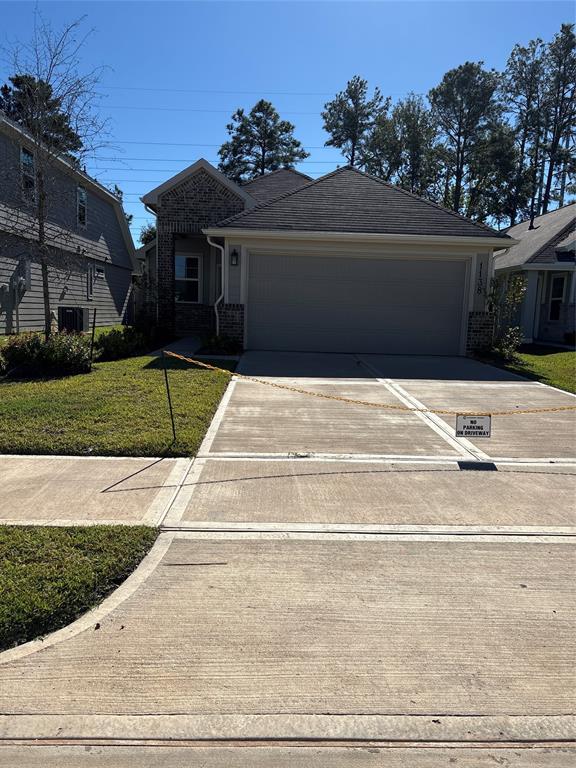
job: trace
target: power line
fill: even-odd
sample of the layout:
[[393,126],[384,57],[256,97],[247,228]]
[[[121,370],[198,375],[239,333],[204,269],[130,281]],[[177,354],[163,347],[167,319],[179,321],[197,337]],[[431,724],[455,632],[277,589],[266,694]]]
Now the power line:
[[[138,157],[116,156],[117,157],[94,156],[96,155],[85,158],[98,162],[159,162],[182,163],[190,163],[190,158],[160,158]],[[322,161],[318,160],[300,160],[297,164],[322,164],[331,163],[331,160]],[[213,158],[208,161],[212,163],[220,162],[219,158]]]
[[[106,168],[108,167],[97,167],[99,168],[94,168],[95,172],[123,171],[136,172],[147,172],[170,173],[175,173],[180,169],[156,168],[138,168],[116,167]],[[311,161],[312,164],[324,164],[333,165],[337,161]],[[212,163],[217,161],[208,161]]]
[[[119,90],[130,91],[151,92],[176,93],[214,94],[225,95],[253,95],[263,94],[283,96],[335,96],[339,91],[335,89],[331,91],[319,92],[272,91],[262,87],[258,90],[229,90],[207,89],[188,89],[166,88],[164,86],[154,87],[132,86],[113,86],[101,85],[102,88],[109,90]],[[388,95],[395,96],[399,96],[408,95],[409,92],[388,92]],[[423,93],[418,93],[415,95],[426,95]]]
[[[117,140],[110,143],[116,144],[137,145],[169,146],[188,147],[215,147],[219,148],[221,144],[188,143],[170,142],[142,141],[132,141],[134,140],[124,141]],[[325,145],[319,146],[314,146],[308,145],[306,149],[326,149]]]
[[[143,106],[115,105],[105,105],[106,110],[111,109],[138,111],[174,112],[208,113],[221,114],[230,114],[231,110],[227,109],[186,108]],[[310,112],[295,112],[291,111],[285,112],[282,113],[287,115],[308,116],[319,116],[318,111]]]

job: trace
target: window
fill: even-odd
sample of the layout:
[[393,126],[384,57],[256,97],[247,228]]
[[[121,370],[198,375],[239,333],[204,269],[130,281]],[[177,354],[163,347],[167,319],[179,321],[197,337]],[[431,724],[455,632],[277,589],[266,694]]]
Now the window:
[[201,295],[200,289],[201,257],[197,255],[188,255],[176,254],[175,259],[175,301],[182,302],[199,303]]
[[94,292],[94,284],[96,277],[97,272],[96,267],[94,263],[90,261],[87,267],[87,300],[93,300]]
[[552,277],[550,293],[549,316],[549,321],[559,321],[560,319],[561,307],[564,299],[565,279],[564,275]]
[[23,147],[21,149],[21,177],[23,196],[28,200],[33,200],[35,196],[36,181],[35,174],[35,161],[33,153]]
[[77,186],[77,222],[80,227],[86,227],[87,219],[87,193],[85,188],[81,186]]

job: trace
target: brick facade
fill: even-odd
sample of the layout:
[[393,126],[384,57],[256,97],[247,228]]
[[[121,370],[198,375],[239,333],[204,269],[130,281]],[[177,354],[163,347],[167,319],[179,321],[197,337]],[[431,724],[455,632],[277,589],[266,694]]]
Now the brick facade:
[[[208,316],[199,304],[196,315],[189,307],[195,305],[175,305],[174,296],[174,248],[175,234],[198,234],[203,229],[244,210],[244,201],[230,190],[201,168],[193,176],[160,196],[157,208],[158,296],[158,321],[160,325],[170,331],[205,333],[208,328]],[[197,329],[193,326],[194,316],[201,324]]]
[[494,321],[493,316],[486,312],[481,312],[477,311],[468,313],[469,315],[466,350],[467,355],[489,348],[491,344],[494,325]]
[[244,342],[244,304],[223,304],[219,307],[220,325],[220,335],[229,337],[243,346]]
[[175,303],[174,308],[175,329],[180,333],[186,335],[209,336],[215,334],[215,315],[213,306],[201,304]]

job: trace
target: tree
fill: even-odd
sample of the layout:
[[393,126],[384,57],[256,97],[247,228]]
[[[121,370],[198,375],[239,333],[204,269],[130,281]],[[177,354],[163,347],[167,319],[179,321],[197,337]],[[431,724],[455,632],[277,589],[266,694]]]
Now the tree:
[[230,139],[221,146],[218,153],[220,158],[219,169],[229,178],[236,182],[242,182],[281,168],[293,168],[295,163],[309,156],[300,143],[293,135],[295,127],[292,123],[281,119],[273,104],[261,98],[254,106],[247,115],[241,107],[232,116],[232,122],[226,126]]
[[499,79],[495,72],[483,70],[483,62],[467,62],[447,72],[439,85],[429,92],[429,98],[434,116],[444,137],[446,146],[452,157],[453,178],[446,191],[445,203],[455,211],[461,212],[466,175],[471,154],[477,141],[486,127],[487,123],[495,117],[497,109],[495,94]]
[[562,24],[561,30],[547,47],[545,61],[548,93],[547,105],[549,134],[548,138],[546,179],[543,191],[541,209],[545,214],[554,196],[553,184],[554,179],[562,174],[561,162],[564,155],[561,144],[564,139],[568,149],[575,130],[576,108],[576,38],[573,24]]
[[157,229],[155,224],[151,223],[147,223],[141,227],[139,238],[141,245],[146,245],[156,239],[157,235]]
[[[115,197],[117,197],[122,206],[123,204],[123,191],[119,188],[117,184],[114,184],[111,190]],[[124,213],[124,216],[129,227],[132,223],[133,219],[133,214]]]
[[512,121],[517,149],[517,163],[510,193],[510,207],[509,211],[510,225],[514,225],[519,215],[523,217],[529,214],[529,203],[534,207],[537,191],[538,164],[540,160],[543,127],[542,114],[544,99],[544,67],[545,45],[541,39],[531,40],[526,46],[517,44],[512,51],[500,84],[500,99],[507,104],[507,111]]
[[420,96],[411,93],[405,100],[400,100],[394,107],[390,116],[383,112],[378,118],[363,145],[361,152],[361,163],[367,171],[382,178],[387,181],[391,181],[413,193],[433,199],[438,198],[438,189],[441,173],[441,154],[437,139],[437,129],[429,110]]
[[[24,225],[32,232],[31,249],[40,262],[42,279],[45,335],[50,336],[52,319],[49,288],[49,268],[64,267],[71,257],[63,241],[65,230],[47,226],[50,220],[71,201],[63,199],[59,180],[64,162],[79,170],[84,156],[94,152],[101,144],[105,126],[94,111],[101,68],[80,74],[80,53],[86,37],[79,34],[83,19],[67,25],[57,33],[37,13],[31,43],[17,44],[12,51],[12,75],[1,91],[1,107],[8,117],[22,129],[29,152],[29,192],[16,205],[12,222],[14,235],[18,235]],[[20,167],[7,170],[19,178]]]
[[516,188],[518,162],[518,150],[516,145],[514,129],[503,121],[495,121],[489,125],[475,143],[469,159],[469,182],[465,197],[465,214],[470,218],[484,222],[489,219],[501,225],[507,220],[511,220],[513,213],[519,206],[524,210],[528,200],[528,191],[526,187]]
[[387,112],[390,104],[390,99],[384,99],[379,89],[375,88],[372,98],[368,98],[368,85],[367,81],[358,76],[354,76],[347,84],[345,89],[337,94],[333,100],[325,104],[322,114],[324,130],[331,136],[324,145],[336,147],[341,150],[350,165],[355,166],[359,159],[359,153],[364,142],[374,127],[378,119]]

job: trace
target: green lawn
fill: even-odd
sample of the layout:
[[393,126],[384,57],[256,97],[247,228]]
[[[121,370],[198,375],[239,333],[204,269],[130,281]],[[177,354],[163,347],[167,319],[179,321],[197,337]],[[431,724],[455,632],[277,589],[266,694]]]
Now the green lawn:
[[161,359],[143,356],[107,363],[95,363],[93,373],[48,380],[0,382],[0,453],[157,456],[162,455],[195,455],[229,380],[227,375],[194,368],[171,360],[169,373],[177,432],[177,442],[173,444]]
[[576,351],[566,350],[550,347],[534,345],[522,347],[519,353],[519,363],[512,363],[505,365],[506,369],[527,377],[576,394]]
[[149,527],[109,526],[77,527],[62,528],[1,526],[0,531],[0,650],[4,650],[65,626],[91,607],[97,604],[129,575],[147,552],[157,536],[157,530]]

